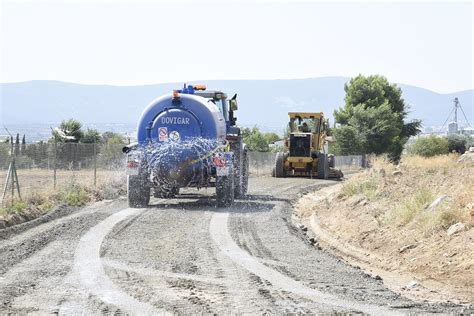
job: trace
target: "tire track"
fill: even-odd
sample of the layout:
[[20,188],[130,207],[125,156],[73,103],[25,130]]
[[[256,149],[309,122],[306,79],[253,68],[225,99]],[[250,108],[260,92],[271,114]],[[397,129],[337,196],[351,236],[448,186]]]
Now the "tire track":
[[339,309],[343,309],[349,312],[360,312],[377,315],[383,314],[386,315],[399,315],[401,314],[384,307],[350,301],[310,288],[295,280],[279,272],[264,265],[257,259],[241,249],[234,241],[229,233],[228,226],[229,213],[216,213],[212,216],[209,229],[211,237],[223,253],[233,261],[252,273],[269,282],[275,287],[283,291],[287,291],[323,305],[335,307]]
[[119,223],[131,216],[136,216],[142,213],[146,209],[136,209],[128,208],[110,216],[89,230],[80,240],[75,252],[75,256],[73,270],[79,277],[80,282],[85,289],[92,294],[98,297],[104,302],[119,308],[123,312],[130,314],[164,314],[165,310],[157,310],[150,304],[138,301],[121,290],[108,278],[103,267],[100,255],[101,246],[108,233]]

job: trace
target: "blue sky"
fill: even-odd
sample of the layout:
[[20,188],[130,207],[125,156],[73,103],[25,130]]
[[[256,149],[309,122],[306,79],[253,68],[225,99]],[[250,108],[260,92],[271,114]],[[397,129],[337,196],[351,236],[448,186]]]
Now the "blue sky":
[[1,83],[34,80],[57,80],[89,84],[133,85],[206,79],[272,79],[332,76],[349,76],[378,73],[387,76],[391,81],[416,85],[439,92],[445,93],[473,88],[473,2],[398,2],[293,2],[277,1],[212,2],[96,1],[1,1]]

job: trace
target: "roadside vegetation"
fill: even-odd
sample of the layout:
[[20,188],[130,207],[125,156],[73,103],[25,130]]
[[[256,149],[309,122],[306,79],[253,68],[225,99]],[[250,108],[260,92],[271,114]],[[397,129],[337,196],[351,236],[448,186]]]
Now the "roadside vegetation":
[[270,132],[263,132],[256,126],[252,128],[243,128],[242,131],[243,141],[248,147],[249,151],[267,152],[271,151],[275,151],[279,148],[274,147],[273,144],[275,142],[281,140],[281,138],[278,134]]
[[48,212],[59,206],[76,207],[80,207],[92,202],[96,202],[106,199],[114,199],[120,197],[126,193],[125,181],[123,172],[118,171],[114,174],[110,174],[106,181],[101,181],[95,188],[92,184],[88,184],[78,180],[82,176],[80,171],[71,176],[68,182],[64,185],[60,186],[57,190],[49,189],[35,191],[30,193],[26,192],[21,201],[17,196],[14,200],[8,199],[5,201],[3,206],[0,206],[0,228],[21,223],[39,216]]
[[[354,176],[342,183],[340,189],[327,196],[323,203],[314,203],[319,199],[318,192],[311,193],[300,200],[296,207],[298,214],[304,218],[314,214],[322,228],[342,244],[357,248],[368,257],[361,258],[372,267],[403,275],[408,280],[397,288],[401,291],[407,291],[417,296],[422,287],[429,289],[432,298],[453,299],[466,303],[474,299],[472,292],[474,285],[472,270],[474,266],[474,194],[474,164],[469,160],[459,163],[459,154],[446,154],[429,157],[415,155],[403,155],[399,164],[394,166],[387,157],[371,157],[371,168]],[[405,287],[411,280],[416,280],[412,288]]]
[[399,165],[395,167],[383,158],[373,158],[373,166],[369,171],[353,177],[343,184],[341,199],[351,198],[355,197],[365,199],[368,204],[372,202],[377,204],[377,218],[381,226],[389,226],[394,229],[410,228],[411,232],[419,236],[424,237],[446,230],[453,224],[462,223],[468,228],[472,226],[470,213],[474,206],[474,166],[456,163],[460,155],[453,154],[428,158],[417,156],[404,156]]
[[[116,198],[126,193],[125,178],[123,167],[123,155],[120,149],[122,145],[126,143],[126,139],[120,134],[113,132],[100,133],[94,129],[83,130],[82,122],[72,119],[61,121],[58,127],[52,130],[52,137],[46,142],[41,142],[27,145],[24,136],[20,142],[20,135],[6,139],[0,147],[0,168],[5,169],[9,166],[12,145],[18,171],[22,196],[21,201],[17,196],[12,200],[8,189],[6,199],[0,207],[0,228],[30,220],[59,206],[80,207],[90,202]],[[53,189],[53,163],[57,171],[57,189]],[[94,173],[94,162],[95,166],[99,165],[101,169]],[[94,186],[94,177],[97,182]],[[96,160],[92,159],[95,154]]]
[[325,195],[315,192],[302,197],[296,205],[296,213],[303,218],[316,218],[321,230],[333,238],[328,248],[343,249],[348,245],[348,251],[341,250],[349,261],[355,255],[357,262],[391,273],[417,280],[408,288],[404,284],[397,289],[401,291],[419,291],[418,281],[432,287],[428,295],[465,302],[473,301],[474,276],[472,272],[474,268],[474,187],[474,152],[469,152],[469,148],[474,146],[474,137],[465,135],[435,136],[418,136],[422,121],[405,122],[408,109],[403,100],[401,90],[382,76],[357,76],[345,85],[346,96],[344,106],[334,112],[336,126],[333,130],[335,141],[331,146],[335,154],[370,154],[370,168],[351,177],[335,189],[326,191]]
[[470,147],[474,147],[474,137],[467,135],[460,135],[454,134],[446,137],[442,136],[431,135],[424,137],[420,137],[416,139],[413,143],[407,146],[406,150],[408,154],[413,155],[418,155],[424,157],[432,157],[437,155],[441,155],[451,153],[457,153],[462,154],[466,152]]

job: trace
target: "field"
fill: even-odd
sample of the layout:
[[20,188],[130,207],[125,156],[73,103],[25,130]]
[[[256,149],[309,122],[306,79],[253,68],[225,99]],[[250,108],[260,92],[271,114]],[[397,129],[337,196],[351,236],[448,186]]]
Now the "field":
[[[0,227],[20,223],[31,219],[49,211],[55,206],[65,203],[72,206],[81,206],[91,201],[116,198],[125,192],[126,178],[124,170],[104,170],[98,169],[95,173],[93,169],[71,170],[56,170],[56,187],[55,182],[54,170],[44,169],[21,169],[17,171],[20,188],[21,200],[19,199],[16,190],[13,202],[11,196],[11,186],[7,189],[4,200],[0,208]],[[5,184],[7,171],[3,171],[1,176],[0,183],[3,192]]]
[[[124,170],[97,170],[95,175],[93,169],[84,169],[82,170],[56,170],[56,188],[60,188],[63,187],[72,181],[74,181],[81,185],[94,187],[94,178],[96,178],[96,184],[100,185],[120,177],[124,177]],[[54,189],[54,171],[46,169],[21,169],[17,171],[22,195],[28,195],[34,193],[48,192]],[[7,171],[3,171],[0,180],[0,185],[3,191],[5,183]]]

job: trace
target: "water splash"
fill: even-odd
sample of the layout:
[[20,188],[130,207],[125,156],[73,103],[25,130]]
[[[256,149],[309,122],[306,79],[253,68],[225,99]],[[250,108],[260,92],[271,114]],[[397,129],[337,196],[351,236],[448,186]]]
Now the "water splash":
[[163,191],[168,191],[173,188],[194,185],[198,187],[207,186],[212,172],[212,165],[211,160],[214,154],[223,151],[225,145],[220,141],[215,139],[195,138],[189,138],[185,140],[174,142],[163,142],[151,141],[143,145],[140,149],[142,156],[143,165],[147,170],[154,187],[158,188]]

